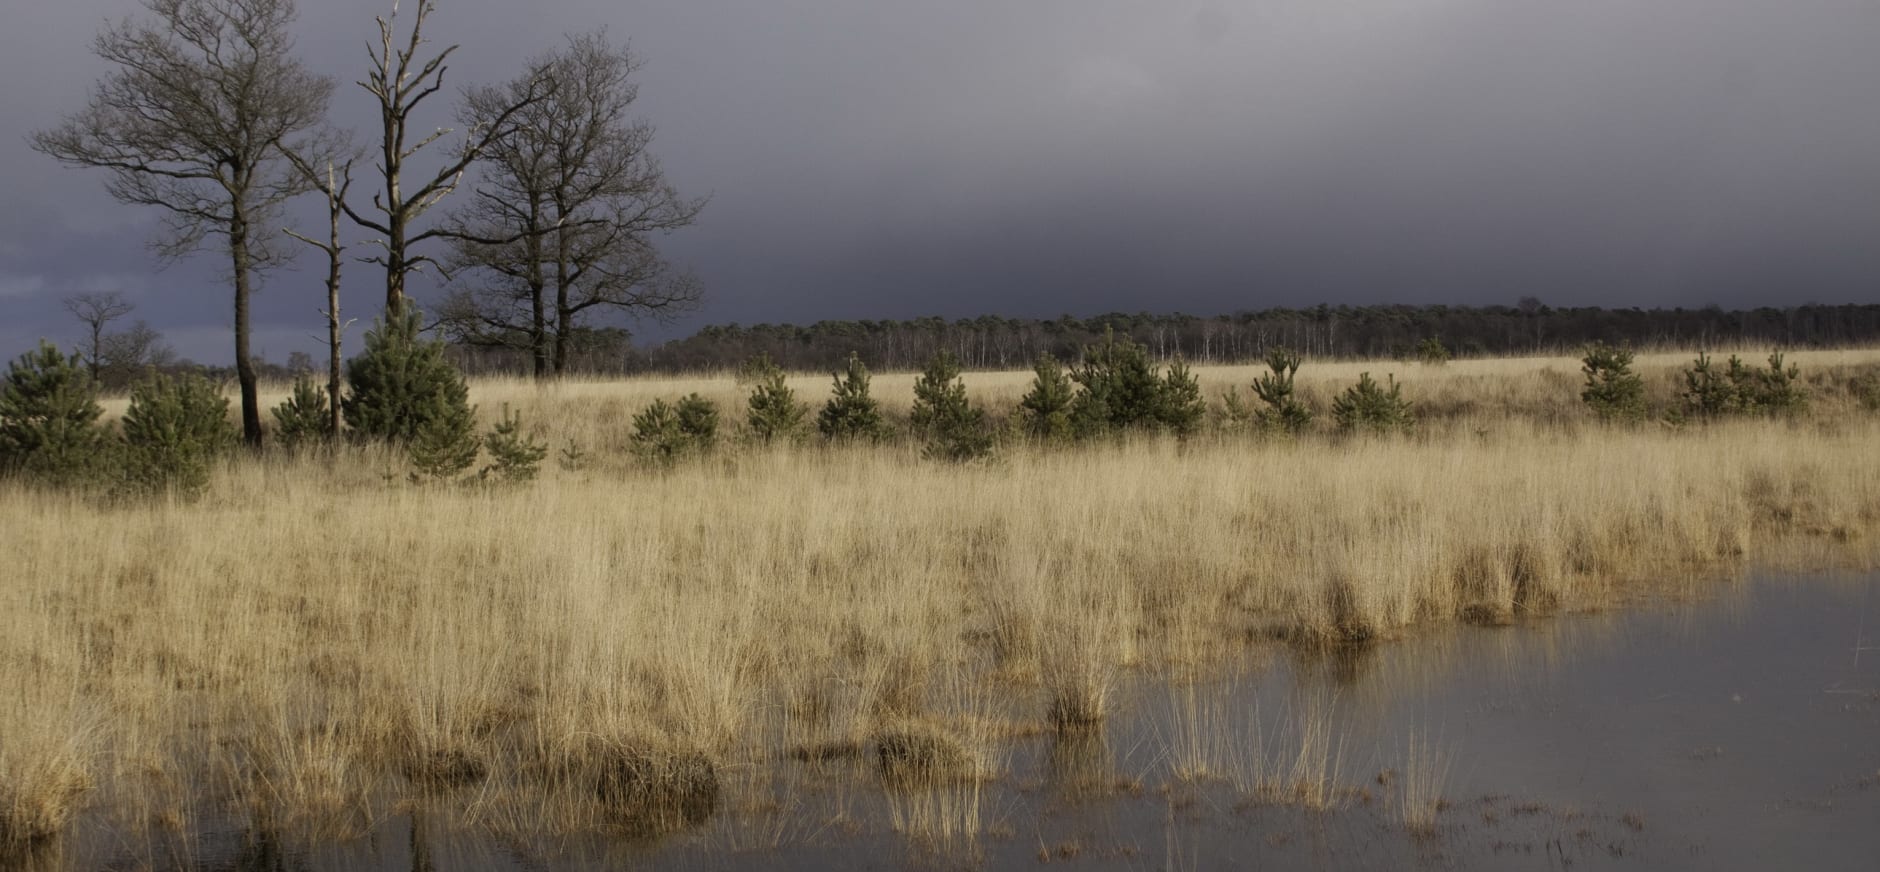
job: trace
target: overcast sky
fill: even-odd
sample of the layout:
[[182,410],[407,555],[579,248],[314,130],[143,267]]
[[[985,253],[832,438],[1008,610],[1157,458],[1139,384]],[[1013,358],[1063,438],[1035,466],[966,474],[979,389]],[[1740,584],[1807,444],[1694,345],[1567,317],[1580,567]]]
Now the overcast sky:
[[[1510,303],[1529,294],[1557,305],[1773,305],[1880,301],[1880,0],[904,0],[442,0],[430,27],[437,44],[461,43],[449,75],[452,86],[506,79],[569,32],[605,27],[642,57],[640,112],[659,129],[653,147],[682,193],[712,196],[697,226],[667,239],[666,250],[706,282],[705,308],[673,325],[635,327],[646,338],[686,334],[704,323],[1177,310],[1207,314],[1274,305],[1395,302]],[[69,344],[78,334],[58,299],[83,290],[122,290],[186,357],[230,361],[230,297],[208,255],[161,270],[145,246],[158,215],[110,201],[99,172],[63,168],[26,147],[24,137],[80,107],[103,68],[88,46],[102,22],[143,11],[131,0],[13,0],[0,31],[0,203],[0,352],[12,357],[41,335]],[[298,47],[308,66],[339,79],[335,120],[369,136],[373,107],[358,86],[379,0],[302,0]],[[321,265],[308,256],[297,271],[274,274],[256,303],[257,347],[274,360],[318,344]],[[382,278],[361,264],[348,269],[350,311],[370,319],[382,297]],[[448,125],[453,107],[440,101],[424,124]]]

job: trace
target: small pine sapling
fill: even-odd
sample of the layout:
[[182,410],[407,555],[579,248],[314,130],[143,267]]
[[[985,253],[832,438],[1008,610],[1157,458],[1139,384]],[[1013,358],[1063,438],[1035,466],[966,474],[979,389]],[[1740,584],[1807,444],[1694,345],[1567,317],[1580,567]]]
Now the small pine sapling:
[[1026,433],[1034,438],[1050,442],[1067,442],[1073,434],[1070,412],[1074,397],[1074,389],[1061,364],[1049,354],[1042,354],[1034,365],[1034,377],[1030,390],[1021,399],[1018,411],[1020,425]]
[[715,403],[695,392],[679,399],[675,409],[679,430],[687,440],[691,450],[706,452],[713,448],[716,442],[719,423],[719,412]]
[[1171,365],[1160,383],[1157,398],[1157,421],[1176,435],[1186,438],[1198,431],[1206,416],[1207,406],[1196,377],[1184,362],[1178,359]]
[[756,386],[748,398],[747,424],[754,435],[765,444],[794,439],[801,433],[808,408],[797,401],[793,390],[788,386],[785,374],[766,357],[761,359],[762,373],[755,375]]
[[950,352],[943,351],[930,360],[914,385],[915,400],[910,415],[911,430],[926,441],[924,452],[927,457],[959,462],[971,460],[986,455],[992,448],[992,438],[986,424],[984,410],[971,406],[957,364]]
[[493,475],[505,483],[529,482],[535,478],[548,451],[547,445],[536,441],[531,434],[524,432],[520,415],[504,404],[499,421],[482,440],[493,461],[480,472],[486,478]]
[[855,354],[851,353],[847,360],[844,372],[833,374],[832,394],[818,415],[818,429],[826,439],[833,441],[849,441],[865,438],[877,442],[886,435],[886,428],[876,401],[869,394],[870,377],[866,368]]
[[[682,413],[683,401],[678,405],[657,399],[633,418],[634,433],[629,437],[634,453],[644,460],[657,465],[668,466],[702,446],[694,430],[689,432]],[[715,432],[715,408],[711,423]],[[693,426],[700,426],[700,422],[695,420]],[[693,414],[695,418],[700,414],[695,410]]]
[[1418,345],[1416,351],[1418,359],[1425,365],[1434,366],[1443,366],[1451,360],[1451,353],[1438,337],[1432,336],[1421,341]]
[[407,445],[408,456],[415,470],[411,477],[414,482],[428,478],[436,483],[446,481],[462,473],[474,465],[479,455],[482,440],[475,430],[474,407],[440,404],[431,414],[424,416],[416,432]]
[[1388,387],[1378,385],[1366,372],[1361,374],[1359,381],[1334,400],[1332,411],[1341,431],[1348,433],[1385,435],[1406,432],[1415,424],[1411,404],[1401,397],[1402,385],[1394,381],[1394,376],[1388,376]]
[[1634,358],[1630,350],[1597,343],[1587,348],[1582,359],[1585,380],[1581,400],[1604,421],[1634,423],[1643,419],[1647,411],[1643,379],[1630,368]]
[[1238,391],[1237,386],[1229,386],[1221,395],[1222,403],[1218,414],[1221,428],[1233,432],[1243,432],[1250,428],[1256,418],[1256,411],[1252,406]]
[[[1737,407],[1736,391],[1731,379],[1725,373],[1715,370],[1708,354],[1700,351],[1691,366],[1682,372],[1685,387],[1680,396],[1684,413],[1698,418],[1712,418],[1735,411]],[[1733,357],[1734,366],[1740,370],[1741,364]]]
[[1086,348],[1082,364],[1072,368],[1071,379],[1080,386],[1070,408],[1071,428],[1080,437],[1095,436],[1127,429],[1160,424],[1165,383],[1156,374],[1146,349],[1126,336],[1119,339],[1112,329],[1106,329],[1104,340]]
[[282,447],[292,451],[327,441],[332,437],[332,418],[327,389],[315,384],[309,377],[302,375],[296,379],[292,394],[271,411],[276,423],[275,438]]
[[1260,427],[1267,432],[1295,435],[1301,432],[1310,424],[1313,414],[1297,397],[1295,389],[1295,376],[1302,362],[1299,354],[1285,347],[1275,347],[1268,350],[1265,360],[1270,372],[1259,377],[1253,385],[1254,394],[1267,406],[1256,414],[1256,419]]

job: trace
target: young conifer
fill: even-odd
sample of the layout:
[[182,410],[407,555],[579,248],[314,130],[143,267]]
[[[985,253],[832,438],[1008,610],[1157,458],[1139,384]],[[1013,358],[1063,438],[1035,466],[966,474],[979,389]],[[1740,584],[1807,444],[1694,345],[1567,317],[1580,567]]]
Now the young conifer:
[[117,488],[122,495],[149,495],[169,492],[188,499],[199,496],[208,485],[212,462],[235,445],[239,435],[228,416],[229,402],[207,379],[195,374],[178,378],[158,375],[140,382],[132,389],[129,406],[121,422],[124,447],[124,469]]
[[928,457],[956,461],[970,460],[990,453],[993,440],[986,426],[984,411],[970,405],[957,363],[950,352],[943,351],[930,360],[914,386],[915,400],[910,415],[911,429],[926,441],[925,453]]
[[520,414],[512,412],[506,403],[502,409],[502,418],[482,440],[493,460],[492,464],[481,471],[485,477],[492,475],[509,484],[534,480],[548,451],[546,444],[540,443],[523,430]]
[[0,387],[0,474],[18,475],[56,485],[79,484],[97,471],[106,449],[106,432],[96,423],[103,410],[97,402],[97,385],[75,355],[69,358],[43,340],[37,349],[11,362],[4,385]]
[[1295,436],[1309,426],[1313,413],[1296,396],[1294,380],[1301,363],[1300,355],[1284,347],[1275,347],[1268,350],[1265,361],[1270,371],[1258,378],[1253,386],[1254,394],[1267,406],[1256,414],[1256,420],[1263,430]]
[[329,440],[332,435],[332,420],[327,390],[317,385],[308,377],[303,375],[296,379],[292,394],[271,411],[276,423],[275,439],[282,447],[293,450]]
[[1359,381],[1334,400],[1332,412],[1342,432],[1351,433],[1384,435],[1406,432],[1413,426],[1414,420],[1410,403],[1401,397],[1402,385],[1394,381],[1394,376],[1388,377],[1388,387],[1380,386],[1366,372],[1361,374]]
[[801,431],[807,408],[797,401],[793,390],[788,387],[785,374],[766,355],[749,361],[745,370],[756,385],[748,399],[747,425],[758,439],[767,444],[780,439],[787,440],[796,438]]
[[1061,364],[1048,353],[1040,356],[1034,365],[1034,378],[1031,388],[1020,401],[1018,415],[1021,425],[1026,433],[1034,438],[1052,442],[1068,441],[1073,435],[1070,412],[1074,397],[1074,389]]
[[1630,423],[1642,420],[1647,412],[1643,379],[1631,369],[1633,354],[1630,350],[1597,343],[1587,349],[1582,359],[1585,384],[1581,395],[1582,401],[1603,420]]
[[876,401],[869,394],[870,377],[866,368],[855,354],[851,353],[847,360],[844,372],[833,374],[832,395],[820,412],[818,418],[818,428],[824,437],[833,441],[847,441],[864,438],[877,441],[886,436],[886,428]]

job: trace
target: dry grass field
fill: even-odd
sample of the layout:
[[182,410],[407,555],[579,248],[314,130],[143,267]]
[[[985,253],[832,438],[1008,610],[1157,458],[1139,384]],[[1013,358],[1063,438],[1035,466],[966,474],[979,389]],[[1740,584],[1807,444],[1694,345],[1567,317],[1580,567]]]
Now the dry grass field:
[[[1749,565],[1873,565],[1880,556],[1880,419],[1846,394],[1852,376],[1880,369],[1880,351],[1794,353],[1814,396],[1801,418],[1608,429],[1580,408],[1577,360],[1307,364],[1298,381],[1316,409],[1363,370],[1396,373],[1424,420],[1418,436],[1393,440],[1265,440],[1241,434],[1129,440],[1057,449],[1007,443],[993,461],[960,466],[922,460],[918,445],[761,447],[738,442],[665,470],[643,466],[626,449],[631,416],[652,399],[700,391],[738,419],[745,389],[727,377],[538,385],[516,379],[472,383],[486,420],[508,403],[556,449],[580,445],[589,462],[512,488],[408,485],[401,460],[384,451],[229,461],[199,502],[116,506],[10,486],[0,491],[0,844],[15,850],[77,825],[99,827],[132,854],[176,852],[209,820],[258,821],[309,840],[355,836],[424,795],[467,790],[462,823],[508,833],[660,832],[709,816],[731,771],[857,756],[891,776],[967,785],[998,775],[1000,738],[1101,720],[1121,675],[1188,677],[1269,646],[1369,644],[1447,621],[1508,622],[1565,610],[1604,609],[1667,584],[1691,586]],[[1002,416],[1025,390],[1030,373],[968,373],[968,390]],[[1654,401],[1668,403],[1683,355],[1639,360]],[[881,374],[873,388],[892,412],[906,413],[913,375]],[[1207,396],[1254,379],[1248,367],[1200,369]],[[795,377],[800,398],[820,403],[828,376]],[[1420,807],[1439,772],[1420,772],[1403,790]]]

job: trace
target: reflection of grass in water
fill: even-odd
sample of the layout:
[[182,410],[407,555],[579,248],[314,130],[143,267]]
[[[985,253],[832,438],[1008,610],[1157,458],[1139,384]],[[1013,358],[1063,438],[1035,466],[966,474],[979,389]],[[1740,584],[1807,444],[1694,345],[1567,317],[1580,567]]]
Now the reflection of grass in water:
[[956,668],[937,677],[934,712],[918,718],[904,717],[875,736],[876,755],[892,829],[922,851],[948,856],[978,856],[980,838],[986,827],[982,806],[984,784],[1001,769],[996,706],[988,691]]
[[1253,801],[1298,805],[1315,811],[1331,807],[1338,796],[1344,757],[1344,737],[1335,729],[1336,697],[1331,691],[1302,693],[1284,708],[1276,728],[1269,730],[1263,722],[1257,701],[1240,711],[1230,707],[1231,692],[1202,693],[1193,683],[1171,689],[1170,721],[1156,726],[1174,777],[1191,782],[1222,781]]
[[1439,743],[1432,740],[1427,730],[1412,728],[1408,735],[1403,765],[1399,778],[1401,789],[1400,818],[1407,831],[1420,838],[1433,837],[1437,832],[1439,814],[1445,802],[1443,795],[1449,778],[1450,754]]
[[1154,725],[1173,775],[1181,780],[1197,782],[1227,781],[1243,792],[1251,790],[1265,780],[1266,753],[1257,701],[1249,711],[1234,712],[1228,705],[1229,693],[1205,692],[1194,681],[1170,685],[1167,720]]
[[916,780],[894,785],[887,790],[886,799],[892,828],[922,850],[947,855],[975,853],[985,825],[982,819],[982,784],[976,780],[931,782]]

